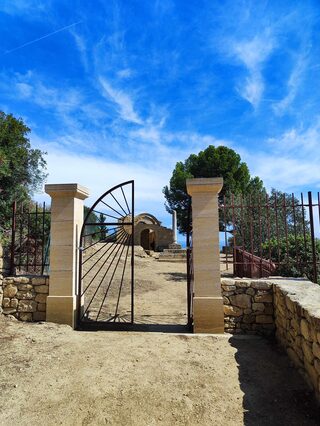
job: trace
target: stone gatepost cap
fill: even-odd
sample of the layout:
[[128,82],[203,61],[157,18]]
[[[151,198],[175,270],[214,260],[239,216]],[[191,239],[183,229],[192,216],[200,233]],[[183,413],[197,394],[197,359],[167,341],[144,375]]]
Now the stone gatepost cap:
[[72,197],[81,199],[85,199],[89,196],[89,192],[88,188],[85,187],[76,183],[68,183],[64,184],[46,184],[45,187],[45,192],[51,196],[66,197]]
[[190,178],[186,180],[187,191],[189,195],[193,195],[194,193],[205,192],[210,192],[218,194],[221,190],[223,186],[223,178],[221,177],[217,177],[213,178]]

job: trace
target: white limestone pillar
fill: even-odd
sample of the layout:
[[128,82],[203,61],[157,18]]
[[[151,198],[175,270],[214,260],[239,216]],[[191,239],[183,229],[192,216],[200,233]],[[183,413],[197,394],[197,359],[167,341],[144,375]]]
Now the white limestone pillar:
[[49,184],[45,186],[45,192],[51,196],[51,230],[50,253],[50,272],[49,295],[47,299],[47,305],[46,320],[52,322],[71,325],[74,329],[76,325],[76,318],[78,283],[78,254],[79,238],[83,221],[83,200],[87,198],[89,194],[88,189],[78,184]]
[[220,262],[219,245],[219,226],[218,195],[222,188],[223,184],[223,178],[197,178],[193,179],[187,179],[187,189],[188,193],[192,198],[192,223],[193,235],[192,233],[193,251],[194,289],[193,309],[194,327],[194,333],[224,333],[224,325],[223,300],[221,292]]
[[175,210],[173,210],[172,215],[172,222],[173,238],[173,244],[177,244],[177,214]]

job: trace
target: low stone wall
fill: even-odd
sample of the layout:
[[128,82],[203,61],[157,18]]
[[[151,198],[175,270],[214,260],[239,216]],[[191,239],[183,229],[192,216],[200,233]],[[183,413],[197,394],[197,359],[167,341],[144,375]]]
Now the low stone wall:
[[273,287],[271,283],[267,281],[258,280],[226,279],[221,280],[224,305],[224,309],[225,331],[229,333],[235,333],[258,334],[269,335],[273,333],[275,328],[273,316]]
[[2,280],[2,293],[0,299],[2,298],[2,313],[6,315],[12,315],[18,319],[24,321],[45,321],[46,317],[46,301],[49,291],[49,277],[45,276],[21,276],[19,277],[4,277]]
[[278,280],[273,282],[276,334],[276,338],[281,345],[287,352],[292,361],[313,388],[320,402],[320,286],[304,280]]
[[320,285],[301,279],[270,278],[258,280],[242,279],[222,279],[221,283],[224,302],[225,326],[225,331],[231,333],[240,333],[269,335],[275,333],[277,340],[286,351],[294,364],[314,390],[320,402]]

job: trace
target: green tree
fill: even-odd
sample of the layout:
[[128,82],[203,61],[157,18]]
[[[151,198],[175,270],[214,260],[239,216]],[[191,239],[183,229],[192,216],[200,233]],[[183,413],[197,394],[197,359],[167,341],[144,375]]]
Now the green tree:
[[186,188],[186,178],[213,177],[223,177],[224,181],[224,185],[219,197],[220,202],[223,202],[224,196],[228,197],[230,193],[236,194],[243,193],[249,190],[261,191],[263,188],[263,182],[258,178],[251,178],[247,164],[241,161],[240,155],[233,150],[229,148],[222,146],[215,147],[211,145],[197,154],[192,154],[183,162],[178,162],[173,171],[169,186],[165,186],[163,190],[166,200],[166,210],[172,214],[172,210],[176,210],[179,231],[185,233],[187,229],[187,215],[189,203],[189,199]]
[[31,196],[41,185],[46,177],[46,162],[43,156],[45,153],[38,149],[32,149],[28,136],[30,130],[21,119],[17,119],[13,115],[0,112],[0,229],[5,230],[10,226],[11,206],[13,201],[24,202],[31,200]]

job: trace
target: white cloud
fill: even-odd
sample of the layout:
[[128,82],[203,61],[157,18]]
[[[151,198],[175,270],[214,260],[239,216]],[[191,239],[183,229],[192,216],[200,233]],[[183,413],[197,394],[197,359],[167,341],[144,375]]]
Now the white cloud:
[[134,109],[134,105],[133,101],[130,96],[123,91],[115,88],[108,82],[106,78],[100,77],[99,80],[104,92],[105,97],[115,103],[118,107],[121,118],[126,121],[142,125],[143,121],[135,111]]
[[117,73],[117,77],[121,79],[124,79],[132,77],[133,73],[133,71],[129,68],[125,68],[123,69],[118,71]]
[[292,71],[288,80],[287,85],[288,92],[286,96],[279,102],[274,104],[273,107],[274,112],[278,115],[283,115],[294,100],[296,96],[307,65],[307,61],[305,53],[299,55],[298,59],[295,61],[295,65]]
[[320,119],[317,119],[315,124],[306,129],[299,129],[293,128],[286,131],[278,137],[270,138],[266,143],[270,146],[267,152],[257,151],[253,153],[242,149],[237,150],[248,164],[251,174],[259,176],[268,188],[274,187],[281,190],[292,191],[300,191],[303,186],[320,188],[320,154],[318,149],[320,145]]
[[230,45],[232,55],[246,67],[249,75],[244,80],[239,83],[237,88],[240,95],[255,107],[258,106],[262,97],[264,89],[264,81],[262,73],[263,65],[270,55],[275,46],[274,40],[270,34],[270,31],[265,31],[265,34],[257,35],[249,41],[233,41]]

